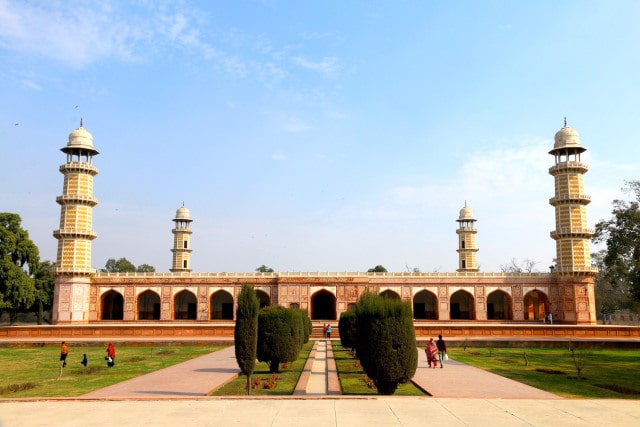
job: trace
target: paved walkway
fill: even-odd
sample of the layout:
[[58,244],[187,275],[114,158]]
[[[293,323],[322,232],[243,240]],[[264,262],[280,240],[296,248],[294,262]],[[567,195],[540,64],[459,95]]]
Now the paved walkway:
[[560,399],[559,396],[501,376],[452,360],[445,361],[443,369],[439,363],[437,368],[429,368],[424,348],[418,348],[419,357],[418,368],[415,375],[412,379],[414,383],[434,397],[479,398],[509,398]]
[[234,347],[232,346],[179,364],[88,393],[80,397],[93,399],[110,398],[146,398],[204,396],[213,390],[234,379],[240,371],[237,364]]

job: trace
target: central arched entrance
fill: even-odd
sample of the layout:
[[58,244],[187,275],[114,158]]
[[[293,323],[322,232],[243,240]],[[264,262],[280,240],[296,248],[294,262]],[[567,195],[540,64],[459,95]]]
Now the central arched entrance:
[[426,290],[422,290],[415,295],[413,301],[413,315],[414,319],[419,320],[437,320],[438,316],[436,298],[434,294]]
[[101,301],[101,320],[123,320],[123,310],[124,300],[122,295],[114,290],[111,290],[103,294]]
[[487,302],[487,320],[512,320],[512,315],[511,300],[508,294],[502,291],[496,290],[488,295]]
[[233,320],[233,298],[230,293],[224,290],[216,291],[211,297],[210,306],[210,320]]
[[311,297],[312,320],[336,320],[336,298],[332,293],[326,290],[320,290]]
[[142,292],[138,297],[138,305],[137,303],[138,311],[138,320],[160,320],[160,296],[156,292],[149,290]]
[[450,300],[450,319],[455,320],[471,320],[475,319],[474,300],[471,294],[462,290],[460,290],[451,295]]
[[174,320],[197,320],[197,300],[195,295],[191,292],[187,290],[183,290],[177,294],[174,298]]
[[549,305],[547,296],[542,291],[534,290],[527,293],[524,298],[524,319],[526,320],[537,321],[545,319],[546,312],[547,314]]

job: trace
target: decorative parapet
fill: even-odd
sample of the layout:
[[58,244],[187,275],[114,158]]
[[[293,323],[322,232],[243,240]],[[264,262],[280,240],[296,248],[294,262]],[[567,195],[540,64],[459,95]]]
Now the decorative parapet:
[[175,273],[167,272],[133,273],[134,272],[116,273],[99,272],[96,277],[130,278],[142,278],[146,277],[153,278],[189,277],[196,278],[289,278],[297,277],[306,278],[347,278],[351,277],[388,278],[444,279],[467,278],[475,278],[479,279],[496,278],[500,279],[515,278],[537,278],[541,279],[549,277],[550,273],[540,273],[536,272],[528,273],[508,273],[498,272],[494,273],[476,272],[443,272],[426,273],[404,272],[389,273],[349,272],[275,272],[271,273],[251,272],[205,272],[201,273],[187,272],[179,272]]

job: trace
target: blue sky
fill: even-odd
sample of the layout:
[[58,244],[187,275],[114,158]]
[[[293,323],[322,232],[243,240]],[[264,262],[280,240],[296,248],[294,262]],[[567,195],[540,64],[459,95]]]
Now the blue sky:
[[149,263],[161,272],[170,269],[173,217],[183,201],[193,214],[193,271],[252,271],[263,263],[279,271],[363,271],[380,263],[392,271],[454,271],[457,267],[457,217],[466,200],[477,218],[480,271],[496,271],[512,259],[536,261],[538,271],[546,271],[555,255],[553,208],[547,202],[553,195],[553,178],[547,173],[554,160],[548,153],[564,118],[580,133],[590,170],[585,177],[586,192],[593,197],[587,211],[590,226],[610,215],[612,199],[627,197],[620,190],[626,180],[639,179],[640,26],[640,1],[276,1],[0,1],[0,211],[17,212],[45,259],[55,260],[59,208],[54,199],[61,194],[63,178],[57,169],[66,159],[59,150],[82,118],[100,153],[93,162],[101,170],[94,183],[99,204],[94,210],[93,266],[101,269],[108,258],[126,257],[136,264]]

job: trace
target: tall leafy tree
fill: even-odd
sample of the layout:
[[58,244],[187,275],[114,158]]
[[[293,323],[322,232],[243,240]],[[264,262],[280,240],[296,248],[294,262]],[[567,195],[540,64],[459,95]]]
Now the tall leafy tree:
[[593,241],[597,243],[606,243],[606,248],[603,263],[607,270],[607,281],[618,286],[628,288],[634,300],[640,302],[640,181],[627,181],[623,191],[630,193],[634,199],[629,201],[621,200],[613,200],[612,218],[608,220],[601,220],[596,225]]
[[368,272],[381,272],[385,273],[388,272],[386,268],[384,266],[380,265],[376,265],[375,267],[368,269]]
[[258,333],[258,326],[259,302],[254,289],[251,285],[244,284],[238,298],[238,306],[236,314],[236,320],[234,332],[235,354],[238,365],[245,376],[246,374],[246,394],[250,396],[251,386],[251,377],[254,370],[257,355]]
[[18,311],[24,311],[31,307],[35,300],[36,292],[33,276],[39,263],[39,252],[37,247],[30,239],[27,231],[21,227],[21,219],[19,215],[11,213],[0,213],[0,312],[5,311],[9,312],[11,325],[16,322]]
[[55,285],[55,280],[53,274],[53,268],[55,264],[50,261],[45,261],[40,263],[39,263],[36,271],[34,275],[34,281],[36,292],[35,302],[32,308],[36,315],[38,325],[42,325],[44,322],[44,311],[50,309],[52,305]]
[[400,383],[404,383],[414,376],[417,368],[418,356],[411,307],[409,302],[385,297],[371,293],[365,293],[360,298],[356,306],[356,353],[366,374],[374,381],[380,395],[390,395],[394,393]]

